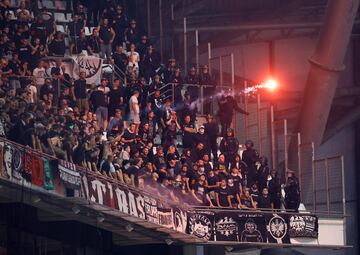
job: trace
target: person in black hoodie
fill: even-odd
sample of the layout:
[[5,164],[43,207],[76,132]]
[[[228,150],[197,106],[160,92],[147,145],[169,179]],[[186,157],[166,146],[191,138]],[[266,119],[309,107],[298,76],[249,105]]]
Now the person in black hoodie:
[[191,151],[191,159],[193,163],[194,163],[200,159],[202,159],[205,153],[204,148],[204,144],[200,142],[196,145],[196,148],[193,148]]
[[20,116],[20,117],[15,123],[15,125],[10,128],[8,138],[14,142],[24,145],[25,145],[24,135],[25,135],[26,128],[27,122],[29,118],[28,114],[24,113],[23,112]]
[[199,80],[200,78],[199,84],[202,86],[208,86],[204,88],[203,87],[204,104],[203,109],[205,114],[209,114],[211,111],[211,102],[212,102],[215,90],[215,84],[209,72],[209,69],[207,65],[204,65],[202,69],[200,76]]
[[298,211],[298,208],[300,204],[300,191],[299,182],[298,178],[295,175],[294,171],[293,171],[289,169],[287,171],[287,178],[285,186],[285,208],[288,209]]
[[280,180],[278,177],[277,171],[273,170],[270,175],[271,175],[271,179],[268,184],[268,187],[269,195],[271,199],[271,203],[273,204],[273,208],[276,209],[280,209],[281,207],[281,185]]
[[257,170],[256,166],[256,162],[259,161],[259,155],[257,151],[253,148],[254,144],[251,140],[247,140],[245,144],[246,148],[242,155],[242,160],[244,161],[247,166],[247,174],[248,172],[247,181],[247,187],[251,187],[253,183],[255,180]]
[[190,97],[190,101],[193,102],[194,102],[198,99],[200,92],[200,90],[198,86],[195,85],[199,85],[200,81],[198,74],[197,76],[196,68],[192,66],[188,74],[188,75],[185,79],[185,84],[191,85],[187,87],[187,91]]
[[239,107],[234,97],[229,94],[230,95],[222,95],[220,99],[219,101],[218,99],[218,107],[219,105],[218,115],[221,125],[221,130],[223,136],[227,130],[231,125],[233,116],[234,115],[234,111],[236,111],[243,114],[249,115],[249,113]]
[[194,138],[196,131],[194,123],[191,122],[191,118],[190,115],[186,115],[182,124],[182,140],[183,148],[186,149],[191,149],[193,146],[194,142]]
[[270,171],[268,164],[268,160],[267,158],[263,156],[264,157],[260,157],[260,164],[261,164],[257,171],[257,180],[259,191],[262,192],[264,188],[268,187],[267,186],[267,182]]
[[183,100],[182,96],[181,91],[183,87],[183,81],[180,68],[175,68],[175,70],[173,74],[171,76],[169,82],[173,84],[174,92],[174,103],[176,106],[180,104]]
[[207,122],[204,125],[205,129],[205,133],[209,139],[210,149],[213,156],[214,161],[218,160],[217,159],[217,152],[218,148],[217,143],[217,139],[219,131],[218,125],[215,121],[213,116],[209,114],[206,118]]
[[230,128],[228,128],[226,133],[222,140],[221,139],[220,148],[220,152],[225,155],[225,159],[226,163],[227,166],[237,153],[239,147],[239,143],[237,139],[237,138],[234,137],[234,133],[232,129]]
[[210,152],[210,142],[208,137],[205,133],[205,125],[204,127],[203,125],[199,127],[198,131],[194,136],[195,144],[201,143],[200,142],[204,144],[204,152],[207,154],[211,153]]

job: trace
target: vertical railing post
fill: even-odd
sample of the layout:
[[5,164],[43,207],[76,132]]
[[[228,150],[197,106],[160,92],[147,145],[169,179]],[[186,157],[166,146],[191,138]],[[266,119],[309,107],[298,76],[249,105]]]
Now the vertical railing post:
[[257,93],[257,122],[258,122],[257,126],[258,144],[259,142],[258,146],[260,147],[258,147],[260,155],[262,155],[262,145],[261,128],[261,97],[260,93]]
[[151,35],[151,11],[150,4],[150,0],[147,0],[147,25],[148,37],[152,36]]
[[187,20],[185,16],[183,19],[183,32],[184,32],[183,37],[184,43],[183,41],[184,47],[184,70],[186,74],[187,72]]
[[330,193],[329,188],[329,169],[328,160],[326,157],[324,162],[325,166],[325,173],[326,189],[326,203],[328,215],[330,212],[330,196],[329,191]]
[[175,97],[174,96],[175,92],[174,94],[175,86],[175,84],[173,83],[171,84],[172,92],[171,90],[172,94],[172,101],[175,102]]
[[317,198],[316,191],[316,176],[315,153],[315,149],[314,142],[311,143],[312,151],[312,184],[313,202],[313,210],[315,213],[316,209],[316,202]]
[[204,86],[200,86],[200,103],[201,113],[203,116],[204,112]]
[[273,171],[276,167],[276,141],[275,126],[274,111],[274,107],[272,104],[270,108],[271,122],[271,149],[272,165],[272,169]]
[[314,160],[312,163],[312,191],[313,197],[312,195],[313,200],[312,198],[313,209],[314,213],[316,210],[316,183],[315,185],[316,179],[316,173],[315,175],[316,167]]
[[197,29],[196,29],[195,33],[195,37],[196,53],[196,64],[197,72],[200,72],[199,56],[199,34]]
[[[244,97],[244,108],[247,113],[248,111],[248,97],[246,92],[247,90],[247,80],[244,80],[244,92],[245,90]],[[249,136],[248,129],[248,115],[244,115],[244,120],[245,132],[246,140],[247,140]]]
[[160,41],[160,55],[162,63],[163,61],[163,27],[162,10],[162,0],[159,0],[159,25]]
[[208,66],[210,75],[212,73],[211,68],[211,60],[212,56],[211,51],[211,44],[212,43],[208,42]]
[[342,197],[343,215],[343,220],[344,224],[343,229],[344,229],[343,234],[344,242],[346,246],[347,242],[346,237],[347,239],[346,232],[346,197],[345,182],[345,178],[344,161],[344,157],[342,154],[341,159],[341,166],[342,184]]
[[[171,15],[172,26],[174,26],[174,19],[175,21],[174,12],[174,3],[171,3],[170,9]],[[174,35],[172,35],[171,38],[171,56],[174,57],[175,53],[174,39]]]
[[301,135],[298,131],[297,136],[297,152],[298,168],[299,180],[300,194],[300,198],[302,198],[302,173],[301,150]]
[[223,68],[222,61],[222,57],[220,54],[219,59],[219,65],[220,79],[220,85],[223,86]]
[[231,80],[232,88],[234,91],[235,79],[235,68],[234,64],[235,66],[234,59],[234,53],[231,53],[230,57],[231,55]]
[[283,123],[284,131],[284,172],[285,170],[284,174],[285,180],[286,178],[286,172],[288,169],[288,140],[287,123],[287,119],[284,119]]

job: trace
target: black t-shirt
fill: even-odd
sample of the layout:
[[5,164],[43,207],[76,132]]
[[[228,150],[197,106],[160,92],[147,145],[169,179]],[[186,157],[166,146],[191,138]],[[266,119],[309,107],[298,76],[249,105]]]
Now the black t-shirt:
[[122,89],[115,89],[117,90],[112,89],[107,95],[109,98],[109,108],[114,110],[119,108],[121,106],[120,103],[120,98],[123,97],[123,93]]
[[75,97],[78,99],[85,99],[86,97],[86,80],[84,80],[78,79],[80,80],[76,80],[74,84],[74,89]]
[[234,186],[238,188],[239,188],[240,182],[241,184],[241,179],[239,175],[235,175],[235,176],[230,174],[228,177],[229,180],[230,178],[233,179],[234,183]]
[[241,200],[241,204],[247,207],[248,208],[253,208],[251,201],[251,200],[250,196],[249,198],[242,197]]
[[261,209],[262,208],[271,208],[271,198],[269,196],[265,197],[263,196],[259,196],[257,202],[257,204],[258,202],[257,207]]
[[21,63],[19,61],[17,62],[10,61],[8,67],[9,65],[9,67],[12,71],[14,75],[19,75],[19,74],[21,67]]
[[64,40],[56,41],[58,40],[54,40],[50,43],[49,48],[49,50],[52,55],[63,56],[65,55],[66,47],[65,42]]
[[85,159],[85,151],[84,146],[79,145],[78,148],[77,146],[73,152],[72,159],[73,159],[73,163],[77,164],[78,165],[82,165],[82,164]]
[[104,27],[106,26],[100,26],[100,28],[99,35],[102,40],[103,40],[104,44],[109,44],[112,37],[111,28],[110,26]]
[[50,147],[50,145],[48,141],[49,137],[50,138],[48,134],[49,133],[46,133],[41,136],[39,138],[42,144],[46,147]]
[[125,71],[126,67],[127,60],[127,56],[123,53],[121,53],[115,52],[113,55],[115,65],[120,69],[120,70]]
[[167,133],[166,131],[167,137],[176,137],[176,132],[177,126],[175,121],[173,119],[167,127]]
[[19,55],[19,59],[24,62],[30,62],[31,50],[30,46],[20,46],[18,49]]
[[183,129],[188,128],[189,128],[193,129],[194,127],[195,126],[191,123],[187,123],[189,124],[184,123],[182,128],[183,130],[183,143],[184,143],[189,146],[190,145],[193,143],[194,138],[194,134],[190,132],[188,132]]
[[[207,176],[208,185],[211,186],[216,185],[220,180],[218,176],[214,175],[215,176]],[[209,188],[209,191],[213,191],[217,188]]]
[[228,186],[228,195],[231,195],[232,196],[231,201],[232,204],[236,204],[237,202],[236,197],[236,193],[237,195],[239,191],[238,186],[237,188],[234,184],[233,186]]
[[68,28],[70,32],[70,35],[73,36],[79,36],[80,34],[80,32],[83,27],[83,23],[81,22],[72,22],[68,23]]
[[164,156],[155,155],[154,159],[154,163],[157,168],[158,168],[162,165],[166,164],[166,162]]
[[96,90],[92,92],[90,99],[92,104],[95,109],[95,110],[99,107],[106,107],[106,103],[105,96],[104,92],[100,90]]
[[91,36],[87,39],[88,43],[88,47],[89,45],[92,49],[94,53],[99,53],[100,51],[100,38],[98,37]]
[[194,184],[193,188],[194,192],[198,199],[202,200],[203,201],[205,200],[205,196],[207,191],[205,186],[203,185],[205,184],[201,184],[198,182]]
[[[136,134],[132,132],[129,131],[129,129],[127,129],[124,131],[123,138],[126,140],[131,140],[136,138]],[[135,143],[136,142],[129,142],[131,143],[127,143],[125,144],[131,145]]]
[[222,188],[224,187],[219,187],[218,189],[217,187],[216,193],[218,194],[219,198],[219,202],[221,206],[229,206],[227,198],[229,194],[229,192],[228,187]]
[[257,190],[250,189],[250,193],[254,201],[257,202],[259,197],[259,191]]
[[110,165],[108,161],[104,161],[102,165],[101,166],[101,170],[100,168],[101,172],[109,173],[110,171]]
[[48,95],[50,93],[54,94],[54,89],[52,85],[43,85],[40,89],[40,98],[43,99],[44,97],[44,95]]
[[79,54],[83,51],[87,50],[88,44],[87,40],[84,37],[83,39],[77,38],[75,41],[74,47],[73,48],[73,52],[71,53],[75,54]]
[[29,145],[27,146],[33,147],[32,139],[32,135],[36,134],[35,133],[35,132],[34,128],[28,128],[24,133],[23,139],[24,141],[24,145]]

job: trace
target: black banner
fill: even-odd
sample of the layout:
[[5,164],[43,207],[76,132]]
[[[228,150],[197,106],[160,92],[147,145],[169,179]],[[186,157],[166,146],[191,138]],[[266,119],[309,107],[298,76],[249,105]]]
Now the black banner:
[[290,243],[290,239],[288,231],[288,227],[286,219],[287,219],[287,215],[285,214],[268,214],[265,216],[266,222],[266,227],[268,235],[268,242],[271,243],[276,243],[280,244],[285,243]]
[[75,164],[62,160],[58,160],[58,169],[60,178],[63,182],[66,187],[79,190],[81,189],[81,179],[80,174],[77,170]]
[[203,210],[201,211],[189,211],[187,212],[188,218],[188,225],[187,232],[188,234],[193,235],[206,241],[214,241],[214,229],[215,213],[210,211]]
[[215,218],[215,241],[238,241],[239,235],[238,236],[239,226],[238,221],[236,216],[238,215],[231,213],[223,212],[221,213],[216,213]]
[[247,242],[266,243],[267,241],[266,228],[264,215],[259,213],[243,212],[245,213],[237,213],[238,219],[237,218],[239,229],[239,241],[242,242]]
[[317,238],[318,236],[318,221],[316,216],[312,215],[302,215],[296,214],[298,215],[290,215],[288,220],[289,226],[289,236],[292,238],[302,237]]

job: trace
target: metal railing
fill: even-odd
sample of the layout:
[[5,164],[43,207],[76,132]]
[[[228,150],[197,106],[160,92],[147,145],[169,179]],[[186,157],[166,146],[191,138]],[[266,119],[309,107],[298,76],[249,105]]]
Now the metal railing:
[[[198,110],[198,114],[202,115],[210,113],[213,113],[213,106],[214,100],[211,100],[217,97],[223,90],[223,88],[212,85],[207,85],[189,84],[183,83],[185,84],[173,83],[169,83],[167,84],[166,84],[160,88],[160,94],[163,99],[167,99],[169,98],[173,100],[174,100],[175,96],[176,85],[177,86],[182,86],[181,90],[182,98],[185,92],[185,91],[189,91],[189,88],[196,88],[197,90],[197,99],[195,100],[197,105],[199,106]],[[204,109],[204,103],[210,103],[211,108],[210,108],[209,112],[205,112]],[[203,92],[207,90],[205,89],[213,89],[212,93],[208,94]],[[155,92],[152,92],[148,95],[150,96],[154,95]]]

